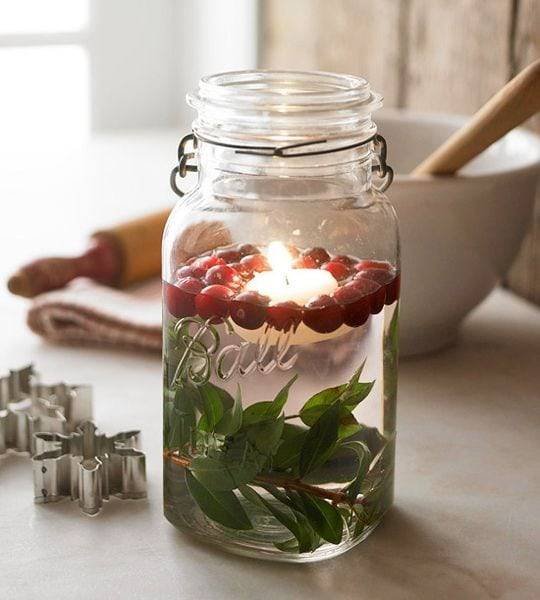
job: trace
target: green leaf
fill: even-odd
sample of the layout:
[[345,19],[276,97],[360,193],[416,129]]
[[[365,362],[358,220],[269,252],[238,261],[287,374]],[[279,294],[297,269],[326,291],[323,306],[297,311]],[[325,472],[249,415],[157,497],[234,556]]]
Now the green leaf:
[[249,530],[253,528],[252,524],[235,494],[230,491],[214,491],[207,488],[199,481],[195,477],[189,470],[186,470],[186,481],[188,489],[192,497],[202,511],[211,519],[227,527],[239,530]]
[[262,498],[255,490],[250,487],[246,485],[240,485],[238,489],[241,494],[250,502],[254,505],[261,509],[266,511],[267,509],[266,505]]
[[356,523],[354,533],[354,537],[358,537],[364,530],[368,523],[368,516],[365,509],[362,506],[356,505],[352,507],[356,517]]
[[308,430],[297,425],[285,423],[282,435],[282,441],[273,460],[273,468],[277,470],[285,470],[291,468],[297,471],[301,449],[305,440]]
[[356,434],[361,430],[361,426],[356,419],[352,414],[348,414],[341,417],[338,432],[338,437],[341,441]]
[[175,407],[182,412],[195,412],[196,409],[201,407],[202,400],[201,399],[199,390],[197,386],[190,384],[184,384],[176,390],[174,396]]
[[199,421],[198,428],[203,431],[209,432],[213,431],[223,415],[224,409],[223,398],[233,406],[234,401],[228,392],[208,382],[198,388],[203,401],[204,413]]
[[258,483],[258,486],[261,487],[267,491],[275,498],[279,501],[287,506],[292,509],[296,509],[296,505],[289,499],[285,493],[280,490],[275,485],[267,483]]
[[290,389],[297,379],[299,375],[295,374],[287,383],[278,393],[273,401],[274,407],[277,412],[276,416],[278,416],[282,411],[288,399]]
[[250,425],[277,418],[281,413],[288,398],[289,390],[299,375],[295,375],[279,392],[273,401],[265,401],[256,403],[248,407],[244,410],[243,421],[244,425]]
[[231,461],[227,462],[227,458],[225,455],[221,460],[213,457],[205,457],[201,456],[193,459],[191,466],[191,471],[197,479],[210,490],[225,491],[236,489],[240,485],[249,482],[256,476],[260,469],[259,463],[250,456],[246,456],[245,460],[236,462]]
[[299,414],[303,422],[307,425],[313,425],[326,409],[339,398],[347,386],[347,384],[325,389],[312,396],[304,405],[301,409]]
[[314,530],[324,539],[333,544],[339,544],[342,539],[344,523],[340,513],[336,508],[324,500],[315,496],[310,495],[304,492],[300,492],[300,496],[303,502],[305,509],[305,513]]
[[348,484],[354,480],[358,471],[358,462],[357,458],[350,450],[344,449],[340,444],[325,463],[304,477],[303,481],[310,484],[315,485],[334,483]]
[[257,424],[274,418],[273,413],[273,401],[265,401],[252,404],[245,409],[243,413],[243,425],[246,426]]
[[336,401],[320,417],[309,431],[306,437],[300,453],[299,472],[300,476],[303,477],[324,463],[331,455],[338,437],[338,433],[340,409],[340,404]]
[[313,425],[325,410],[338,399],[342,407],[341,415],[345,420],[354,409],[361,402],[368,396],[372,389],[375,382],[357,382],[365,363],[365,361],[355,373],[347,384],[325,389],[311,397],[304,405],[299,413],[302,420],[306,425]]
[[215,428],[216,433],[224,435],[233,435],[242,427],[242,403],[240,386],[238,386],[236,397],[233,399],[233,403],[231,407],[225,410],[223,416]]
[[[245,498],[258,506],[262,506],[280,522],[285,527],[297,537],[298,531],[297,523],[293,515],[279,508],[273,503],[267,500],[253,489],[246,486],[244,486],[241,491]],[[247,489],[249,492],[246,496]]]
[[284,510],[280,508],[274,503],[267,500],[253,489],[247,486],[243,486],[240,491],[247,500],[259,507],[263,507],[271,514],[287,529],[292,533],[298,542],[298,552],[302,553],[312,551],[318,546],[318,537],[313,529],[306,516],[295,511],[291,514],[290,510]]
[[350,412],[369,395],[376,381],[372,381],[370,382],[358,382],[352,385],[345,390],[341,399],[343,406],[347,408]]
[[246,429],[247,438],[252,445],[262,454],[266,456],[270,456],[274,455],[278,448],[284,425],[284,416],[282,415],[275,420],[262,422],[251,426]]
[[182,448],[187,444],[191,443],[196,422],[196,416],[192,386],[177,390],[172,401],[166,402],[164,406],[164,425],[165,439],[169,448]]
[[351,501],[355,500],[360,492],[362,483],[369,469],[371,460],[371,454],[367,445],[362,442],[356,441],[348,442],[342,444],[341,448],[349,450],[355,453],[358,459],[358,464],[357,473],[355,479],[348,487],[346,491],[348,496]]
[[295,511],[297,522],[298,531],[297,538],[299,542],[299,546],[298,553],[312,552],[320,546],[320,538],[313,528],[308,518],[302,513]]

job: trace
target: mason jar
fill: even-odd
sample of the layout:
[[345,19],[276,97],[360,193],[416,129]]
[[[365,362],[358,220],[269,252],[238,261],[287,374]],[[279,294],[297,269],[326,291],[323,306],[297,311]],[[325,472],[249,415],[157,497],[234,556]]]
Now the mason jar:
[[[219,74],[203,78],[186,100],[197,112],[192,133],[182,140],[170,182],[181,198],[169,218],[163,239],[164,341],[164,515],[175,527],[232,552],[274,560],[308,562],[334,557],[364,540],[383,518],[393,499],[399,281],[399,243],[395,212],[383,193],[393,176],[386,162],[386,145],[371,118],[382,99],[363,78],[328,73],[245,71]],[[198,171],[198,185],[184,196],[179,179],[189,171]]]

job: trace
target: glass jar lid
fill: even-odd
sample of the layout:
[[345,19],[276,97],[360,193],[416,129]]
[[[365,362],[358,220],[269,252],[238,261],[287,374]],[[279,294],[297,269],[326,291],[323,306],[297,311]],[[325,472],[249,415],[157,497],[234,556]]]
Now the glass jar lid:
[[251,70],[215,74],[201,79],[198,89],[187,95],[188,104],[199,112],[193,124],[194,134],[203,139],[250,146],[259,143],[304,143],[323,139],[330,143],[334,140],[346,140],[350,142],[359,142],[373,136],[377,129],[371,119],[371,113],[382,106],[382,96],[371,89],[369,83],[361,77],[321,72]]

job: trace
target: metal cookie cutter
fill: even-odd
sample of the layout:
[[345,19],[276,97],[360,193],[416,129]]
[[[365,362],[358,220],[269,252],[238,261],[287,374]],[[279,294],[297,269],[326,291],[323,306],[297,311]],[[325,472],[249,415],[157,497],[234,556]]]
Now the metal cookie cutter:
[[108,500],[112,494],[122,499],[135,499],[146,498],[146,482],[145,455],[137,449],[139,431],[122,432],[109,437],[99,433],[94,423],[87,420],[75,432],[68,436],[56,433],[35,433],[36,454],[33,459],[35,503],[57,502],[66,496],[78,501],[83,513],[93,516],[99,512],[104,500]]
[[39,383],[37,374],[32,364],[18,370],[10,370],[9,374],[0,378],[0,457],[9,450],[34,453],[33,434],[42,431],[67,434],[82,422],[92,418],[92,390],[90,386],[59,384],[47,385]]

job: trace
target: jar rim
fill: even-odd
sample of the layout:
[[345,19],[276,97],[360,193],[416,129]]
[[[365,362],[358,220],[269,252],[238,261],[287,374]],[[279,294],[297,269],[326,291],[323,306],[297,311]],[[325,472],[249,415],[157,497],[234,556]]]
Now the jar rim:
[[203,77],[196,90],[187,94],[187,103],[199,112],[194,124],[194,132],[198,131],[210,138],[224,137],[258,139],[301,140],[334,137],[344,137],[360,139],[373,135],[374,128],[370,114],[382,106],[382,96],[371,89],[370,85],[363,77],[319,71],[257,70],[246,70],[219,73]]

